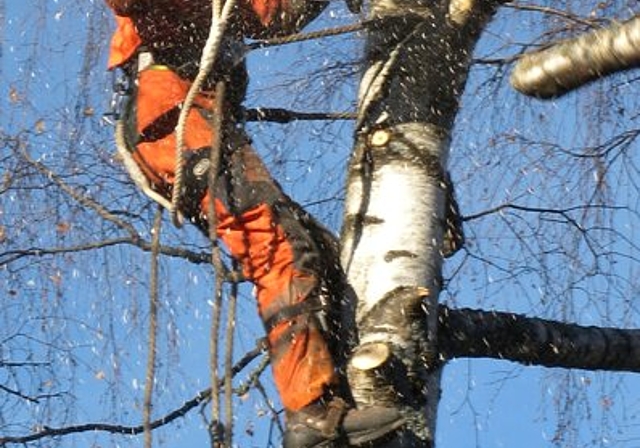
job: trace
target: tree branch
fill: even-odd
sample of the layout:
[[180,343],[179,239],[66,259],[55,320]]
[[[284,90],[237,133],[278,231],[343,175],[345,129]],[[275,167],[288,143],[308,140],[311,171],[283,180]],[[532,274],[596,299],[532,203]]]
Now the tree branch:
[[[3,447],[9,444],[24,444],[46,438],[55,437],[91,431],[101,431],[115,434],[136,435],[143,433],[145,429],[145,425],[130,426],[104,423],[88,423],[86,424],[75,425],[58,428],[54,428],[46,426],[32,434],[24,436],[0,436],[0,446]],[[149,425],[150,429],[155,429],[166,425],[179,418],[184,416],[191,410],[207,400],[211,397],[211,388],[207,388],[197,393],[195,397],[187,401],[180,407],[153,421]],[[243,358],[236,363],[233,369],[234,374],[238,373],[261,354],[264,350],[263,344],[259,344],[257,347],[245,354]]]
[[35,159],[27,152],[26,148],[21,146],[21,153],[24,159],[46,177],[54,182],[58,187],[81,205],[95,211],[100,217],[113,223],[130,234],[132,238],[140,237],[135,229],[129,222],[123,221],[100,204],[89,197],[82,194],[65,183],[60,176],[55,173],[45,165]]
[[143,411],[143,425],[145,440],[144,444],[145,448],[152,448],[153,444],[153,439],[151,427],[151,422],[153,403],[153,394],[155,379],[157,347],[157,343],[159,304],[159,285],[158,281],[159,267],[159,256],[160,240],[162,221],[162,214],[163,208],[158,206],[152,230],[151,255],[149,299],[149,310],[148,349],[144,392]]
[[[136,237],[121,237],[76,245],[74,246],[42,248],[36,247],[21,249],[11,250],[0,253],[0,266],[5,266],[21,258],[28,257],[40,257],[46,255],[54,255],[58,254],[80,252],[124,244],[137,247],[147,252],[151,251],[151,243]],[[170,246],[161,245],[159,250],[161,254],[173,257],[185,259],[195,264],[202,264],[211,262],[209,254],[204,252],[199,253],[184,249]],[[230,276],[234,273],[228,273]]]
[[589,82],[617,72],[640,66],[640,15],[621,24],[615,23],[610,27],[597,30],[556,44],[545,50],[525,55],[515,67],[511,77],[511,84],[515,89],[524,94],[541,98],[553,98],[584,85]]
[[353,112],[306,112],[294,111],[282,108],[255,108],[245,110],[245,117],[246,121],[254,121],[261,122],[265,121],[285,124],[294,121],[304,120],[308,121],[321,120],[354,120],[357,114]]
[[266,48],[311,40],[332,36],[336,36],[361,31],[365,29],[373,23],[373,21],[367,21],[331,28],[327,28],[316,31],[307,32],[303,32],[277,37],[255,41],[246,45],[246,51],[256,50]]
[[640,372],[640,329],[627,329],[605,328],[563,323],[504,312],[485,311],[466,309],[451,309],[441,304],[439,308],[439,348],[441,356],[446,360],[463,357],[504,359],[529,365],[538,365],[548,367],[571,368],[594,370]]

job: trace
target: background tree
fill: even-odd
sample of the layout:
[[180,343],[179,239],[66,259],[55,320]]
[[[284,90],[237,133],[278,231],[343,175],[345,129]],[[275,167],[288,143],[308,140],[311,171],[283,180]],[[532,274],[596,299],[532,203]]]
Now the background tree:
[[[446,263],[439,282],[439,256],[444,195],[436,169],[421,180],[433,205],[416,218],[400,215],[395,233],[419,244],[418,283],[429,288],[430,325],[440,324],[438,353],[428,346],[434,339],[418,340],[427,346],[426,358],[399,352],[400,360],[425,360],[438,368],[438,354],[501,357],[552,365],[558,341],[532,359],[526,324],[544,325],[511,317],[506,330],[492,314],[440,312],[444,320],[435,320],[435,298],[452,308],[470,306],[602,327],[637,328],[637,212],[635,120],[634,71],[601,81],[555,102],[543,103],[516,95],[504,77],[515,57],[539,45],[629,16],[634,4],[618,0],[591,5],[571,1],[500,5],[471,53],[480,30],[499,4],[481,1],[416,5],[410,14],[373,22],[363,58],[360,48],[366,34],[335,37],[250,53],[253,83],[248,105],[315,111],[355,111],[355,85],[363,72],[390,96],[361,94],[359,119],[353,122],[271,124],[260,122],[250,128],[276,176],[296,198],[336,230],[341,225],[342,201],[348,192],[345,238],[352,223],[353,173],[359,159],[352,158],[348,191],[343,187],[353,130],[361,131],[354,154],[385,145],[386,129],[406,131],[405,123],[428,123],[430,129],[454,131],[422,133],[419,148],[438,148],[438,164],[450,144],[449,166],[465,221],[466,247]],[[133,187],[113,154],[112,129],[100,123],[111,81],[104,71],[104,48],[111,24],[101,4],[35,1],[32,5],[3,4],[2,82],[7,104],[2,109],[2,186],[0,190],[0,270],[3,292],[0,332],[0,437],[55,435],[49,428],[91,429],[78,423],[105,422],[98,429],[142,432],[149,318],[151,229],[156,210]],[[544,370],[491,361],[448,362],[442,376],[443,400],[439,405],[438,446],[468,444],[472,437],[481,446],[523,443],[523,432],[532,431],[532,447],[548,441],[558,446],[635,446],[638,440],[634,376],[567,370]],[[190,429],[211,421],[206,401],[210,366],[206,363],[213,284],[207,242],[192,229],[177,231],[164,224],[160,246],[158,337],[152,420],[169,414],[178,418],[153,431],[156,445],[205,443],[207,431]],[[277,444],[275,395],[257,359],[237,375],[235,386],[242,396],[234,401],[236,442],[241,446],[264,446],[267,435]],[[234,362],[253,349],[261,335],[248,289],[240,289]],[[138,444],[142,439],[106,431],[35,439],[32,444],[70,446]],[[338,26],[357,19],[335,4],[316,27]],[[412,404],[433,409],[439,402],[432,386],[425,402],[417,393]],[[439,378],[410,363],[409,368],[435,385]],[[397,193],[383,202],[384,214],[400,203]],[[513,415],[514,404],[535,399],[537,404]],[[459,113],[456,105],[468,65],[470,70]],[[361,292],[361,297],[376,300],[388,291]],[[586,363],[594,351],[589,344],[578,359]],[[389,68],[371,76],[370,62]],[[413,237],[411,225],[424,235],[424,245]],[[462,11],[461,25],[449,19],[454,11]],[[384,109],[394,111],[389,119],[378,121]],[[472,334],[471,341],[489,341],[475,346],[461,336]],[[417,423],[415,436],[427,435]],[[609,368],[637,369],[613,363]],[[394,12],[373,8],[385,16]]]

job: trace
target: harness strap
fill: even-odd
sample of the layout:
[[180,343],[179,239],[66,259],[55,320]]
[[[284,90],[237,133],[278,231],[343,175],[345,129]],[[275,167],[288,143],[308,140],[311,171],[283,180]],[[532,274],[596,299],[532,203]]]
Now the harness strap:
[[[284,322],[289,321],[300,315],[310,315],[315,314],[316,316],[329,307],[317,294],[305,300],[283,308],[267,318],[264,323],[267,333],[271,332],[276,326]],[[324,319],[320,318],[318,320],[321,326],[324,327]]]
[[201,212],[200,202],[207,193],[210,167],[211,163],[209,157],[209,147],[204,147],[193,151],[185,152],[184,166],[183,173],[184,177],[183,184],[183,190],[179,202],[179,209],[188,216],[196,219]]
[[[136,114],[137,102],[136,82],[130,82],[131,89],[128,93],[122,112],[115,124],[115,136],[117,150],[129,175],[136,185],[148,197],[168,210],[172,210],[171,200],[166,195],[170,190],[170,185],[166,185],[166,191],[164,195],[155,190],[151,183],[160,182],[161,178],[147,167],[147,174],[144,168],[145,161],[140,156],[136,157],[137,145],[143,142],[151,142],[156,139],[163,137],[155,128],[164,126],[163,121],[167,121],[177,110],[172,110],[158,118],[159,122],[157,126],[152,125],[147,133],[154,137],[138,134]],[[207,146],[186,153],[184,162],[185,184],[185,193],[179,215],[179,222],[183,221],[183,214],[192,217],[198,215],[200,202],[206,193],[208,181],[208,173],[210,165]],[[135,75],[149,68],[170,70],[167,66],[155,65],[153,55],[149,52],[142,49],[137,54],[137,65]]]

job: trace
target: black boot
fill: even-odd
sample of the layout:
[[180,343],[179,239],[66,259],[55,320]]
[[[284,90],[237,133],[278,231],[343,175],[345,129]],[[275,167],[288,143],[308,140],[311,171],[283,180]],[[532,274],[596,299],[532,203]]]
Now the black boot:
[[399,411],[393,408],[371,407],[364,409],[348,409],[347,405],[341,398],[335,397],[327,403],[321,400],[311,404],[296,412],[287,412],[286,429],[283,442],[283,448],[340,448],[352,445],[359,445],[377,440],[391,433],[401,427],[405,422]]

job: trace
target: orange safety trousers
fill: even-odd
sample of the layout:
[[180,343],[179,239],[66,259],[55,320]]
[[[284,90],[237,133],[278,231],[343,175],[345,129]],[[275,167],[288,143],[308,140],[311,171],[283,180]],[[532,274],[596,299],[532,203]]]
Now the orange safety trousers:
[[[293,412],[321,397],[327,387],[336,381],[335,365],[326,333],[311,312],[286,314],[286,319],[272,319],[282,315],[281,311],[319,294],[326,293],[325,272],[335,268],[325,266],[326,255],[335,254],[335,243],[315,221],[283,193],[249,143],[248,138],[232,139],[222,150],[221,167],[215,189],[214,207],[217,219],[217,235],[241,265],[245,276],[255,284],[259,313],[264,322],[274,322],[267,329],[274,380],[284,406]],[[174,131],[180,108],[190,84],[165,67],[152,66],[138,74],[137,92],[132,96],[135,125],[130,126],[137,134],[131,149],[133,156],[154,189],[168,197],[174,180],[176,157],[176,136]],[[202,111],[211,109],[213,98],[202,93],[197,99],[187,118],[185,142],[187,156],[209,150],[212,139],[212,130]],[[207,234],[206,211],[210,209],[210,198],[205,188],[199,197],[183,198],[183,202],[196,201],[188,216]],[[231,124],[229,132],[237,134],[243,132]]]

